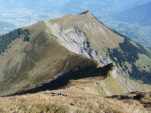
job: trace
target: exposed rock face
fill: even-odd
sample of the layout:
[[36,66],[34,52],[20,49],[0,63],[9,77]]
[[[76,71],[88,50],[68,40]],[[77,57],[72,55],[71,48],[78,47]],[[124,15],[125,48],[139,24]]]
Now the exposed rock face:
[[[151,70],[150,55],[148,51],[135,43],[125,39],[120,35],[114,32],[105,26],[100,22],[89,12],[86,12],[79,15],[71,15],[61,18],[44,22],[40,22],[31,26],[19,29],[12,32],[1,37],[2,43],[0,42],[0,81],[0,96],[9,95],[28,90],[38,87],[46,83],[50,82],[54,80],[60,76],[65,74],[73,70],[87,68],[98,68],[98,66],[103,66],[115,62],[117,69],[117,73],[113,74],[121,75],[125,74],[134,77],[133,73],[137,73],[135,78],[140,79],[140,77],[146,82],[150,76]],[[127,82],[124,78],[117,80],[118,84],[122,84],[122,91],[118,92],[127,92],[129,91],[147,89],[138,85],[131,85],[131,82]],[[102,86],[107,94],[112,94],[112,92],[106,90],[106,84],[102,83],[99,85]],[[143,66],[138,65],[143,63]],[[145,75],[140,75],[145,72]],[[6,43],[3,46],[3,42]],[[145,69],[141,68],[145,66]],[[129,49],[134,51],[129,51]],[[116,79],[118,78],[116,75]]]
[[[58,19],[47,22],[47,24],[52,30],[50,30],[56,33],[54,34],[64,34],[68,35],[65,37],[69,37],[68,40],[72,39],[71,36],[72,35],[68,36],[71,32],[76,36],[81,37],[80,39],[83,39],[84,42],[88,42],[87,44],[89,45],[85,46],[81,46],[84,44],[78,44],[79,49],[80,51],[80,47],[84,48],[85,47],[90,48],[88,49],[83,54],[86,56],[88,55],[84,54],[85,53],[89,53],[91,57],[92,58],[96,60],[97,60],[100,65],[106,65],[109,63],[114,62],[118,67],[118,71],[124,75],[128,75],[132,77],[134,79],[141,80],[146,83],[150,83],[151,79],[150,75],[151,71],[151,53],[143,47],[140,45],[132,41],[120,34],[115,31],[108,28],[102,23],[97,20],[90,12],[86,11],[86,12],[82,13],[79,15],[71,15]],[[79,51],[75,51],[78,53],[82,54],[83,53]],[[72,30],[73,31],[80,31],[73,33]],[[79,34],[80,35],[75,35],[75,33]],[[71,49],[74,50],[76,49]]]

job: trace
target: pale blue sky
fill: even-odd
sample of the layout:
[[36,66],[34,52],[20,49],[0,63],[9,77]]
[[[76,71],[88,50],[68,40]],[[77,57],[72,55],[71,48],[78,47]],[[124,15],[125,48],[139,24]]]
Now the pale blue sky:
[[38,11],[48,11],[54,15],[55,15],[55,13],[61,14],[64,13],[71,13],[78,12],[82,10],[88,9],[95,13],[101,12],[104,16],[104,13],[117,13],[117,12],[125,10],[129,8],[134,7],[137,5],[140,5],[151,1],[151,0],[127,0],[123,1],[119,0],[0,0],[0,10],[7,11],[9,11],[17,9],[26,9],[32,11],[36,11],[34,12],[38,13]]
[[89,9],[92,13],[100,19],[102,20],[106,20],[109,18],[111,18],[116,14],[123,11],[134,7],[138,5],[144,4],[150,2],[151,2],[151,0],[0,0],[0,22],[3,21],[14,24],[18,27],[30,24],[34,22],[36,22],[40,20],[46,20],[50,18],[59,17],[65,15],[65,14],[78,13],[85,10]]

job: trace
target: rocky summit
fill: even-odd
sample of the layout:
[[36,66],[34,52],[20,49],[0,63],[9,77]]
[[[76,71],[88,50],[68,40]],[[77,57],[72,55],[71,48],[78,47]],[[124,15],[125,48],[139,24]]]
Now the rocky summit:
[[[25,113],[26,110],[32,113],[67,113],[72,111],[74,113],[139,113],[148,113],[149,107],[145,108],[141,102],[132,98],[130,102],[111,97],[120,97],[114,95],[122,95],[127,94],[130,92],[151,92],[151,54],[149,50],[106,26],[88,11],[84,12],[76,15],[69,15],[59,18],[46,21],[42,21],[27,27],[20,28],[4,35],[0,36],[0,97],[0,112],[5,113],[12,113],[11,108],[13,112]],[[66,107],[70,107],[68,112]],[[148,103],[150,107],[150,100]],[[37,104],[41,102],[44,104]],[[31,106],[38,106],[35,108]],[[50,99],[53,102],[49,102]],[[134,111],[133,108],[137,108]]]

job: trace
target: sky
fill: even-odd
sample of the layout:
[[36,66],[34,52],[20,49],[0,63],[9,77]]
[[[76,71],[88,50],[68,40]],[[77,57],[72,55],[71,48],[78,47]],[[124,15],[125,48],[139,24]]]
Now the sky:
[[65,14],[72,13],[77,13],[88,9],[92,11],[96,16],[102,16],[114,14],[132,7],[134,7],[137,5],[143,4],[151,1],[151,0],[127,0],[123,1],[119,0],[57,0],[59,1],[53,0],[0,0],[0,16],[7,16],[11,18],[11,16],[21,17],[26,16],[30,18],[33,18],[30,16],[39,15],[43,15],[51,17],[56,17],[61,16]]
[[12,24],[13,24],[18,27],[31,24],[41,20],[46,20],[52,18],[60,17],[67,14],[75,13],[79,13],[85,10],[89,10],[97,17],[102,20],[106,20],[113,17],[114,15],[123,11],[134,7],[138,5],[141,5],[146,3],[151,2],[151,0],[122,0],[124,1],[118,0],[0,0],[0,22],[6,22]]

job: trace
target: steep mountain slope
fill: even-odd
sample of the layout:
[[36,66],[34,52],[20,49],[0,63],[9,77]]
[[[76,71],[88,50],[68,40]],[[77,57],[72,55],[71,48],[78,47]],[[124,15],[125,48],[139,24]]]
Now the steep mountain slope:
[[[85,58],[69,51],[58,43],[56,42],[55,37],[56,36],[50,36],[41,31],[37,32],[39,28],[35,30],[37,31],[36,32],[32,31],[33,34],[30,36],[32,37],[31,42],[27,41],[23,41],[25,40],[29,40],[27,39],[30,38],[25,35],[26,38],[22,39],[18,38],[12,43],[7,51],[1,55],[0,62],[1,76],[0,80],[1,80],[0,84],[2,87],[0,88],[1,92],[1,95],[5,95],[9,94],[14,93],[23,89],[30,88],[34,87],[34,83],[35,85],[39,85],[42,83],[50,81],[51,79],[55,79],[57,74],[59,75],[69,71],[72,69],[76,68],[78,66],[82,68],[83,67],[88,67],[90,66],[95,67],[96,65],[95,61],[93,61],[87,58]],[[17,36],[21,37],[19,36],[24,37],[24,32],[26,35],[26,31],[21,33],[22,34]],[[42,27],[42,28],[39,29],[44,29],[42,25],[44,25],[40,23],[40,25],[38,23],[38,27]],[[34,27],[37,28],[37,26]],[[35,35],[37,36],[32,36]]]
[[[54,20],[54,25],[66,27],[63,29],[68,29],[74,26],[76,26],[81,31],[85,33],[90,43],[91,48],[93,48],[96,52],[96,58],[98,62],[103,64],[104,65],[105,65],[110,62],[115,61],[116,64],[125,69],[124,71],[127,70],[129,74],[130,75],[136,79],[137,77],[138,79],[140,78],[146,82],[149,82],[150,77],[149,77],[151,69],[151,65],[150,52],[149,52],[144,48],[140,45],[126,38],[122,38],[125,37],[121,35],[115,31],[111,30],[98,21],[97,20],[95,17],[88,12],[85,13],[87,14],[83,14],[80,16],[73,16],[73,15],[65,17],[62,19]],[[141,65],[137,64],[137,61],[141,62]],[[145,69],[141,68],[145,65]],[[135,66],[137,69],[139,70],[135,70]],[[139,58],[141,56],[144,58]],[[144,71],[146,73],[143,73],[143,69]],[[145,62],[143,61],[141,60],[145,60]],[[117,59],[117,61],[114,60]],[[114,52],[117,51],[119,52]],[[135,73],[138,72],[137,74]],[[140,66],[140,70],[139,68]]]
[[[44,22],[40,22],[31,26],[18,29],[0,37],[1,40],[0,45],[0,95],[2,96],[25,92],[34,89],[38,87],[42,87],[44,84],[48,84],[60,77],[69,76],[73,74],[75,78],[80,74],[86,71],[88,75],[95,76],[107,75],[108,72],[112,70],[112,68],[102,68],[107,65],[113,62],[116,66],[111,75],[111,79],[107,79],[109,82],[102,83],[99,85],[103,87],[103,93],[105,89],[105,95],[110,95],[120,93],[125,93],[130,91],[141,90],[149,90],[151,86],[134,83],[136,82],[131,82],[125,78],[123,78],[124,75],[128,75],[134,79],[142,80],[143,81],[149,83],[151,78],[150,76],[151,70],[151,62],[150,53],[145,49],[141,46],[125,38],[116,32],[108,28],[102,23],[97,20],[91,13],[87,11],[77,15],[70,15],[60,18]],[[112,89],[112,85],[114,90],[119,90],[115,93],[109,90]],[[113,78],[118,80],[113,81],[112,77]],[[120,84],[122,88],[121,87],[119,91]],[[104,71],[102,74],[102,70]],[[81,75],[82,77],[85,75]],[[112,84],[111,82],[115,82]]]

